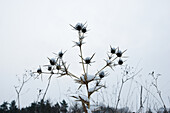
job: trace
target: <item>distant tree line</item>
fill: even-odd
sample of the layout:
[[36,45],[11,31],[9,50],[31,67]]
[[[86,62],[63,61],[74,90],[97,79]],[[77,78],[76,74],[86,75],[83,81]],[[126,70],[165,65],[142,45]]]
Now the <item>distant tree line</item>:
[[[16,103],[16,102],[14,99],[11,103],[5,102],[2,103],[2,105],[0,105],[0,113],[66,113],[68,112],[67,108],[68,110],[68,104],[64,99],[63,101],[59,103],[57,102],[56,104],[52,105],[52,103],[48,100],[44,101],[42,100],[39,102],[38,103],[36,102],[31,103],[31,105],[27,107],[21,108],[21,110],[18,109]],[[74,107],[73,111],[75,109]]]
[[[31,106],[24,107],[19,110],[16,104],[16,101],[14,100],[10,103],[6,102],[8,101],[3,102],[0,106],[0,113],[83,113],[84,111],[82,106],[77,103],[69,107],[67,102],[64,100],[60,101],[62,102],[57,102],[56,104],[52,104],[49,100],[44,101],[42,100],[39,102],[34,102],[29,105]],[[130,111],[128,107],[118,109],[117,112],[115,112],[115,108],[107,106],[108,107],[102,106],[101,106],[97,108],[99,109],[93,110],[93,112],[92,113],[136,113],[131,111]],[[156,112],[158,113],[170,113],[170,110],[166,111],[168,112],[158,111]],[[150,108],[149,110],[144,113],[154,113]]]

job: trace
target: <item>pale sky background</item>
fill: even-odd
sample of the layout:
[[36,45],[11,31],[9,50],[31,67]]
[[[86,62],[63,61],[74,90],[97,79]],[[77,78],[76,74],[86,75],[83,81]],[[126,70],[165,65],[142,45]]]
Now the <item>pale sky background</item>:
[[[16,75],[22,75],[26,69],[36,70],[39,65],[47,64],[48,62],[47,57],[54,57],[53,52],[58,52],[62,49],[67,51],[64,58],[70,65],[71,63],[70,69],[77,74],[81,73],[80,69],[78,53],[78,48],[72,48],[73,44],[72,40],[77,40],[77,32],[72,30],[69,24],[75,25],[78,22],[87,22],[89,31],[85,40],[87,44],[83,47],[85,56],[92,55],[95,51],[96,55],[93,59],[97,62],[90,67],[92,67],[91,72],[100,68],[104,63],[103,59],[106,58],[106,54],[109,49],[109,44],[116,47],[119,46],[121,50],[129,49],[125,54],[130,57],[127,60],[126,64],[134,67],[139,64],[138,69],[143,68],[141,73],[143,81],[138,81],[142,83],[142,82],[149,79],[151,77],[147,77],[148,73],[154,71],[163,75],[159,80],[160,88],[162,91],[163,97],[168,107],[170,103],[168,99],[170,92],[170,73],[169,69],[170,61],[170,14],[170,0],[0,0],[0,73],[0,104],[5,101],[10,101],[16,98],[16,94],[13,86],[18,84]],[[54,77],[52,84],[47,94],[47,98],[50,98],[54,103],[68,97],[66,95],[69,88],[73,91],[77,88],[73,80],[68,77],[60,78],[58,79]],[[37,88],[45,88],[47,81],[46,82],[47,77],[44,77],[43,81],[39,80],[32,80],[24,87],[21,98],[21,106],[25,106],[36,100]],[[103,81],[107,81],[108,89],[102,91],[108,91],[111,95],[112,86],[116,84],[115,80],[117,79],[117,75],[121,75],[118,66],[113,73],[109,68],[110,75]],[[106,101],[105,103],[111,103]]]

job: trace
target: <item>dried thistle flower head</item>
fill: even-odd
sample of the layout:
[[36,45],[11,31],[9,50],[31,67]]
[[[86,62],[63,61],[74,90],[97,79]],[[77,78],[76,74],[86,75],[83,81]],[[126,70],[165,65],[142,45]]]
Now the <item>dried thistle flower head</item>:
[[48,66],[48,71],[51,71],[52,70],[52,66]]
[[90,64],[91,62],[91,58],[90,57],[86,57],[84,60],[86,64]]
[[119,65],[122,65],[123,64],[123,60],[121,59],[119,59],[118,62]]
[[50,58],[52,59],[48,58],[51,65],[55,65],[56,63],[56,59],[54,58]]
[[61,65],[57,64],[56,67],[57,70],[60,70],[61,69]]
[[91,56],[93,57],[86,57],[84,60],[86,65],[87,64],[94,63],[91,61],[95,54],[95,53]]
[[76,30],[80,32],[81,30],[82,33],[86,33],[87,31],[87,27],[85,27],[85,24],[87,23],[81,24],[83,23],[78,23],[74,26],[70,24],[70,26],[74,28]]
[[86,27],[83,27],[82,30],[83,33],[86,33],[87,31]]
[[75,27],[74,28],[79,31],[82,30],[83,26],[83,24],[81,23],[77,23]]
[[37,73],[40,74],[42,73],[41,67],[40,66],[37,70]]
[[62,59],[62,58],[66,51],[64,52],[62,52],[62,49],[58,54],[58,58]]
[[101,79],[105,76],[105,72],[103,71],[102,70],[99,74],[99,76]]
[[110,52],[113,54],[117,53],[116,52],[116,48],[110,46]]
[[61,58],[62,58],[64,53],[61,51],[58,53],[58,57]]
[[123,53],[118,49],[118,51],[116,53],[117,57],[121,57]]

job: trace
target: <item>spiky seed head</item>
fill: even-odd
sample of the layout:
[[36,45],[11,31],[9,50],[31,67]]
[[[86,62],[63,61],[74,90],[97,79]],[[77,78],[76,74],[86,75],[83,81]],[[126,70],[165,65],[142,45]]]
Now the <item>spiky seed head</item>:
[[104,71],[102,71],[99,73],[99,77],[102,79],[105,75]]
[[51,65],[55,65],[56,63],[56,59],[52,58],[50,59],[49,60]]
[[61,66],[60,65],[56,65],[56,69],[59,70],[61,69]]
[[42,72],[41,68],[38,68],[37,71],[38,74],[41,74]]
[[48,66],[48,71],[51,71],[52,70],[52,66]]
[[82,30],[83,26],[83,24],[81,23],[77,23],[75,27],[75,29],[79,31]]
[[123,64],[123,60],[121,59],[119,59],[118,62],[119,65],[122,65]]
[[117,57],[121,57],[122,55],[122,53],[119,49],[116,53]]
[[112,46],[110,52],[113,54],[117,53],[116,52],[116,48],[112,48]]
[[90,57],[86,57],[84,61],[85,61],[86,64],[90,64],[91,62],[91,58]]
[[64,53],[61,51],[58,53],[59,58],[62,58]]
[[86,27],[83,27],[82,30],[83,33],[86,33],[87,31]]

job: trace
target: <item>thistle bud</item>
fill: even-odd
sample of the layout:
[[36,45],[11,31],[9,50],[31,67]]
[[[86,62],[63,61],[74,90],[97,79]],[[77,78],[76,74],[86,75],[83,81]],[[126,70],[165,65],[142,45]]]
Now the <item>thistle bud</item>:
[[59,58],[62,58],[64,53],[61,51],[58,53]]
[[113,54],[117,53],[116,52],[116,49],[111,47],[110,53],[111,52]]
[[82,30],[83,26],[81,23],[77,23],[75,27],[75,29],[79,31]]
[[119,49],[116,53],[117,57],[121,57],[122,55],[122,53]]
[[104,71],[102,71],[99,73],[99,77],[102,79],[105,75]]
[[38,68],[37,71],[38,74],[41,74],[42,72],[41,68]]
[[52,58],[50,59],[49,60],[51,65],[55,65],[56,63],[56,59]]
[[51,71],[52,70],[52,66],[48,66],[48,71]]
[[123,64],[123,60],[119,59],[118,62],[119,65],[122,65]]
[[82,33],[86,33],[87,31],[86,27],[83,27],[82,29]]
[[61,66],[57,64],[56,67],[57,70],[60,70],[61,68]]
[[90,57],[86,57],[84,61],[85,61],[86,64],[90,64],[91,62],[91,58]]

